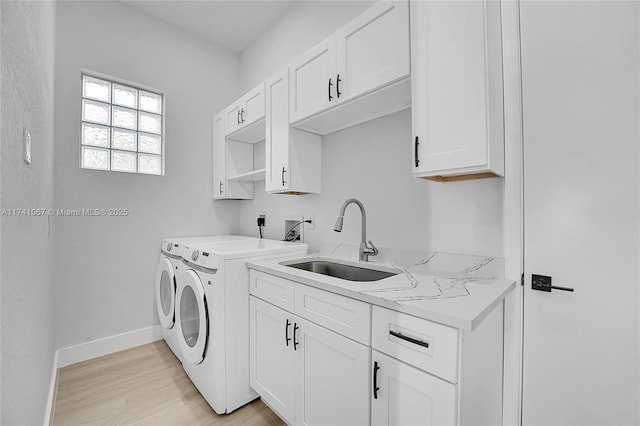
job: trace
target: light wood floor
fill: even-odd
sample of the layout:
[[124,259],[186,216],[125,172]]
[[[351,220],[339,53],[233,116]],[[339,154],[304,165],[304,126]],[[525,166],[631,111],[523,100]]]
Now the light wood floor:
[[58,390],[55,410],[54,425],[75,425],[84,424],[109,425],[284,425],[282,421],[258,399],[226,416],[217,415],[195,388],[178,361],[163,340],[135,348],[76,364],[60,369]]

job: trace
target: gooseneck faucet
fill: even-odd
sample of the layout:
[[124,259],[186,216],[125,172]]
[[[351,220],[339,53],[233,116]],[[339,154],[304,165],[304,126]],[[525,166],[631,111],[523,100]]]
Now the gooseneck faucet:
[[368,261],[368,257],[378,255],[379,251],[370,240],[367,245],[366,232],[366,214],[364,206],[359,200],[351,198],[345,201],[340,210],[338,218],[334,227],[334,231],[341,232],[343,227],[343,220],[346,208],[350,204],[356,204],[360,208],[361,214],[361,229],[362,237],[359,252],[359,261],[366,262]]

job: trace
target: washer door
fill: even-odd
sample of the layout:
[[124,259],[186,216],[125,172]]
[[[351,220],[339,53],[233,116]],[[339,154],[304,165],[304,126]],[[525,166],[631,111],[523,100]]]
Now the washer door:
[[158,266],[155,281],[156,299],[156,303],[159,319],[162,327],[166,329],[170,329],[174,327],[175,313],[176,284],[172,262],[168,258],[162,257]]
[[204,288],[198,275],[192,270],[187,270],[178,275],[177,305],[176,316],[180,347],[185,360],[193,364],[198,364],[202,362],[205,354],[209,332],[209,325]]

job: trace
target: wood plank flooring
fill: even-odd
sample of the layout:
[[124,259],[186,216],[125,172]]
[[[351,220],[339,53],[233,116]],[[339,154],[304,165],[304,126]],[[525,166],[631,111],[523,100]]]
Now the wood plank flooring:
[[258,399],[228,415],[217,415],[195,388],[184,371],[179,361],[163,341],[153,343],[80,363],[60,369],[58,390],[55,410],[54,425],[247,425],[285,425],[276,415]]

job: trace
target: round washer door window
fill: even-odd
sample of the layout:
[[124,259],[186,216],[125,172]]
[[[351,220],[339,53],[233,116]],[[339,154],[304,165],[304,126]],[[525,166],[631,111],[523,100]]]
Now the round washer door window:
[[158,266],[155,280],[156,300],[156,304],[161,326],[166,329],[170,329],[174,327],[175,311],[175,306],[176,288],[174,271],[170,260],[166,257],[162,257]]
[[209,328],[204,289],[199,277],[193,270],[189,270],[182,272],[178,277],[177,304],[176,316],[180,347],[185,360],[194,364],[199,364],[203,360],[207,342]]

